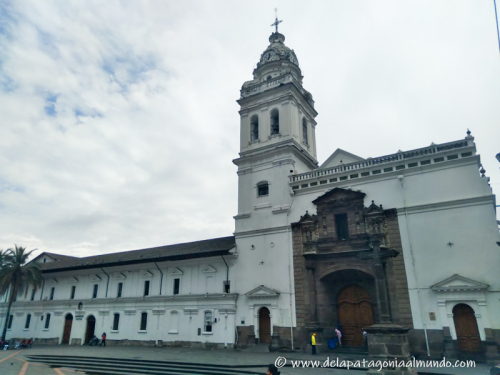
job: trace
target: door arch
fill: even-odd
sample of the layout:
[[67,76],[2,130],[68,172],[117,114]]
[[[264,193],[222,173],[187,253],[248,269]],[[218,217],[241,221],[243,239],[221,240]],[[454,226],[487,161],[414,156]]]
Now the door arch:
[[259,311],[259,339],[260,343],[271,343],[271,331],[270,312],[268,308],[264,307],[262,307]]
[[476,318],[473,310],[468,304],[457,304],[452,311],[457,337],[458,347],[460,351],[470,353],[476,353],[481,351],[481,341]]
[[65,316],[65,322],[62,340],[62,344],[69,344],[71,334],[71,330],[73,321],[73,315],[69,313]]
[[363,328],[374,324],[373,311],[371,299],[367,291],[359,286],[355,285],[350,285],[340,290],[337,298],[338,314],[338,318],[342,334],[342,344],[348,346],[365,346],[365,341],[363,335]]
[[85,344],[88,344],[95,334],[95,331],[96,319],[93,315],[89,315],[87,318],[87,325],[85,337]]

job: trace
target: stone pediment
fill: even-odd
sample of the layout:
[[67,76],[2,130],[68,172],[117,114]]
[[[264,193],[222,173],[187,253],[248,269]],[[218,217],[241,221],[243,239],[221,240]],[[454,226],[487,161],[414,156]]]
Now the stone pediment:
[[98,276],[98,275],[94,275],[91,277],[91,281],[101,281],[101,277]]
[[58,283],[57,279],[53,278],[51,278],[47,280],[47,284],[49,284],[53,285]]
[[359,199],[363,199],[367,195],[359,191],[355,191],[348,189],[338,188],[334,188],[323,195],[319,197],[312,202],[316,205],[323,203],[332,202],[336,202],[341,203],[342,201]]
[[150,277],[154,276],[153,275],[150,271],[146,270],[140,273],[142,274],[140,276],[144,278]]
[[383,209],[382,205],[376,205],[373,199],[372,202],[370,206],[366,209],[365,213],[368,215],[380,215],[384,213],[384,209]]
[[353,154],[339,148],[318,168],[321,169],[325,169],[339,166],[356,162],[360,162],[366,160]]
[[215,273],[216,271],[216,269],[209,265],[203,269],[202,273]]
[[280,293],[263,285],[260,286],[246,293],[247,298],[278,298]]
[[122,280],[126,279],[126,276],[122,273],[116,273],[114,277],[117,280]]
[[174,268],[176,269],[172,270],[170,274],[173,275],[183,275],[183,272],[178,268]]
[[435,284],[430,287],[433,290],[437,292],[448,292],[455,291],[453,292],[464,291],[473,291],[486,290],[489,286],[489,285],[470,279],[464,277],[457,274],[454,275],[442,281]]
[[306,211],[306,214],[300,217],[300,219],[298,223],[303,224],[301,225],[314,224],[316,220],[316,219],[307,212],[309,211]]

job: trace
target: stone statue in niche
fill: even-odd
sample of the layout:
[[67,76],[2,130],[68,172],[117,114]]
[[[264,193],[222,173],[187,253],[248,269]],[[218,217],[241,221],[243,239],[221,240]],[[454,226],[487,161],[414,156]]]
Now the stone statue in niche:
[[312,234],[310,229],[307,229],[306,234],[306,241],[308,242],[312,241]]
[[375,235],[376,234],[379,234],[380,232],[380,230],[378,222],[374,222],[373,226],[374,230]]

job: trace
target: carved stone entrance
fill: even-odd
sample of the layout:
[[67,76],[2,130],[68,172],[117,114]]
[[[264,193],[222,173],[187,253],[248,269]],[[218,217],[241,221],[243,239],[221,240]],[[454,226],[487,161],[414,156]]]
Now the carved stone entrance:
[[262,307],[259,311],[259,339],[260,343],[271,343],[271,330],[270,315],[270,311],[266,307]]
[[459,350],[466,353],[477,353],[481,351],[481,341],[476,318],[474,314],[474,310],[468,305],[464,304],[458,304],[453,309],[453,317],[456,331]]
[[364,289],[356,285],[351,285],[341,290],[338,295],[337,301],[339,322],[343,336],[342,341],[343,345],[350,346],[356,346],[360,347],[365,345],[363,334],[363,328],[374,324],[373,311],[370,295]]
[[67,314],[65,318],[65,322],[62,340],[62,344],[69,344],[71,334],[71,330],[73,321],[73,317],[72,314]]
[[87,319],[87,326],[85,338],[85,344],[88,344],[95,334],[95,328],[96,320],[94,316],[92,315],[90,315]]

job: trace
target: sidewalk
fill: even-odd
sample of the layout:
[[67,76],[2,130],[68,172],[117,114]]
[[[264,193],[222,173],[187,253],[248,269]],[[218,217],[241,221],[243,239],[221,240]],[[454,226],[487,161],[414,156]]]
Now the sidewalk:
[[[31,349],[19,350],[0,351],[0,375],[39,375],[54,374],[61,375],[76,374],[73,371],[55,368],[30,362],[25,362],[29,356],[63,356],[76,357],[105,358],[114,358],[123,360],[164,361],[231,366],[233,373],[239,369],[265,374],[267,365],[275,362],[278,357],[284,357],[288,365],[281,369],[281,375],[296,374],[322,374],[357,375],[366,374],[365,370],[346,370],[327,368],[295,368],[289,367],[291,360],[315,360],[323,363],[328,357],[330,361],[338,358],[331,353],[314,356],[302,353],[271,353],[251,352],[235,350],[206,350],[183,348],[109,347],[104,348],[84,346],[39,346]],[[436,368],[418,369],[419,373],[465,375],[487,375],[491,366],[479,364],[474,368]],[[339,356],[340,359],[355,361],[364,357],[352,355]],[[172,374],[180,373],[173,370]],[[221,369],[217,371],[225,372]]]

